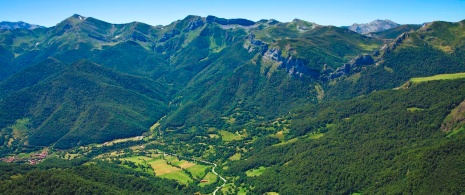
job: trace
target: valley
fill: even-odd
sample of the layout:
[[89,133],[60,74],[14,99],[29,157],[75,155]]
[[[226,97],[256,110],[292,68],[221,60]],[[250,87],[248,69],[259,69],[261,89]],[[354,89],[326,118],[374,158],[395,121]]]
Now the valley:
[[115,24],[76,14],[49,28],[0,30],[0,155],[0,191],[10,194],[42,193],[107,194],[380,194],[442,194],[463,194],[465,175],[461,168],[465,158],[464,125],[465,77],[464,22],[434,22],[417,25],[390,24],[388,29],[359,33],[346,28],[322,25],[297,19],[290,22],[267,20],[228,19],[211,16],[189,16],[165,26],[153,26],[138,22]]

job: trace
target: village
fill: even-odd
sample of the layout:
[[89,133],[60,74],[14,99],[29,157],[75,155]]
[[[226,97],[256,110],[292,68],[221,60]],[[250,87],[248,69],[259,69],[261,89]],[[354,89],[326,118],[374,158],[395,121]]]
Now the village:
[[48,150],[44,150],[41,152],[32,154],[31,153],[29,157],[23,157],[13,156],[5,158],[1,158],[0,160],[4,162],[11,163],[24,163],[28,162],[29,164],[34,165],[43,161],[48,155]]

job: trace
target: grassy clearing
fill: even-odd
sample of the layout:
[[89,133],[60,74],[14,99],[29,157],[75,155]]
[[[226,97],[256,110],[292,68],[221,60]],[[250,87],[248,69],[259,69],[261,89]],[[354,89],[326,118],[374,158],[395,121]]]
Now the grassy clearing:
[[227,131],[222,130],[218,132],[221,136],[223,141],[229,142],[232,141],[236,140],[240,140],[243,138],[240,135],[232,133]]
[[320,101],[322,101],[325,95],[324,89],[318,84],[315,85],[315,89],[317,92],[317,99]]
[[16,120],[15,124],[11,126],[10,126],[13,132],[13,138],[16,139],[23,137],[24,135],[28,130],[29,122],[30,120],[27,118],[23,118],[25,119],[20,119]]
[[442,74],[436,75],[429,77],[422,77],[414,78],[410,79],[411,82],[415,84],[415,83],[419,83],[423,82],[439,80],[447,80],[460,79],[465,78],[465,73],[456,73],[454,74]]
[[413,112],[418,111],[422,111],[426,109],[415,107],[409,107],[411,108],[407,108],[407,111]]
[[361,43],[358,45],[365,51],[373,51],[381,47],[379,46],[381,45],[375,44],[371,44],[369,45]]
[[161,178],[172,179],[177,181],[183,184],[187,184],[186,185],[194,181],[183,171],[181,170],[178,171],[176,171],[161,175],[160,176]]
[[199,179],[204,177],[206,173],[205,173],[207,168],[211,167],[210,166],[202,165],[194,165],[196,166],[192,166],[186,169],[188,171],[192,174],[192,176]]
[[316,133],[309,135],[308,139],[312,139],[313,140],[318,139],[324,136],[324,133]]
[[357,73],[352,75],[351,76],[346,78],[345,80],[347,81],[351,81],[353,84],[357,83],[357,82],[360,78],[361,77],[361,73]]
[[241,153],[237,153],[235,154],[230,157],[229,156],[229,160],[233,161],[237,161],[241,159]]
[[167,164],[165,160],[159,159],[158,159],[154,161],[149,163],[151,165],[155,172],[157,176],[161,176],[165,174],[167,174],[178,171],[183,171],[180,169]]
[[465,127],[461,127],[461,128],[454,130],[448,133],[446,137],[449,138],[452,136],[453,136],[459,133],[464,131],[465,129]]
[[247,195],[247,190],[245,188],[239,187],[239,190],[237,194],[240,195]]
[[275,192],[266,192],[265,195],[279,195],[279,193]]
[[249,177],[253,177],[258,176],[264,173],[267,168],[263,166],[261,166],[257,169],[254,169],[246,171],[246,175]]
[[219,135],[215,134],[209,134],[209,137],[213,139],[219,138]]
[[208,172],[202,180],[207,180],[208,182],[199,183],[198,186],[201,187],[206,187],[204,186],[211,185],[213,183],[215,183],[218,179],[218,177],[214,174],[211,172],[209,172],[209,174]]
[[288,140],[288,141],[276,144],[272,145],[275,146],[280,146],[292,143],[296,142],[298,139],[299,138],[292,138],[294,139]]
[[148,160],[152,160],[153,159],[148,157],[142,156],[133,156],[131,157],[123,158],[123,160],[127,160],[135,163],[142,164],[144,163],[144,159],[146,163]]

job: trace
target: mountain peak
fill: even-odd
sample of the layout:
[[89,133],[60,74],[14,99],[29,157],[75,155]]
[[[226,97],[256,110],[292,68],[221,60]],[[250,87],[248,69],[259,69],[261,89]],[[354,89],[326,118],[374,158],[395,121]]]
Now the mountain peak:
[[388,30],[396,27],[400,25],[390,20],[386,19],[384,20],[379,19],[372,21],[373,22],[359,24],[355,23],[349,27],[349,29],[355,32],[362,34],[367,34],[373,32],[378,32]]
[[0,29],[12,30],[15,29],[23,29],[32,30],[38,28],[46,28],[44,27],[39,25],[31,24],[21,21],[15,22],[2,21],[4,22],[0,22]]

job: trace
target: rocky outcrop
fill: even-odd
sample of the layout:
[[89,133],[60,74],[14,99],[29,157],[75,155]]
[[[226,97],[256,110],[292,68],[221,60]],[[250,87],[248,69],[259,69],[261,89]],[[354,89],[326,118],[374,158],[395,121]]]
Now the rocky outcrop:
[[394,41],[388,44],[386,44],[381,48],[381,52],[384,53],[389,53],[391,51],[396,49],[397,47],[398,46],[404,42],[410,35],[409,33],[403,33],[397,37]]
[[185,30],[185,32],[190,31],[196,30],[197,28],[201,27],[205,24],[203,20],[200,18],[195,19],[197,20],[193,20],[190,22]]
[[278,67],[278,69],[282,69],[286,71],[289,75],[289,76],[297,78],[302,78],[303,76],[318,77],[319,77],[320,73],[319,71],[308,69],[306,65],[308,63],[304,61],[305,60],[294,58],[291,54],[290,56],[286,58],[282,57],[281,52],[281,50],[276,48],[271,48],[265,52],[262,59],[266,61],[272,62],[276,64]]
[[338,68],[333,72],[328,75],[329,79],[333,79],[341,77],[352,73],[359,72],[366,66],[374,64],[375,62],[372,56],[370,55],[358,55],[347,63],[342,66]]
[[396,23],[389,20],[376,20],[369,23],[359,24],[355,23],[352,25],[348,27],[348,29],[361,34],[367,34],[373,32],[378,32],[388,30],[396,27],[401,25]]
[[208,24],[209,23],[217,23],[223,25],[233,25],[250,26],[255,25],[255,22],[249,20],[243,19],[228,19],[220,18],[213,16],[207,16],[206,20]]
[[263,55],[268,49],[268,44],[260,40],[256,39],[255,38],[255,34],[254,36],[251,32],[248,37],[248,40],[250,44],[246,45],[245,47],[249,52],[258,51]]

